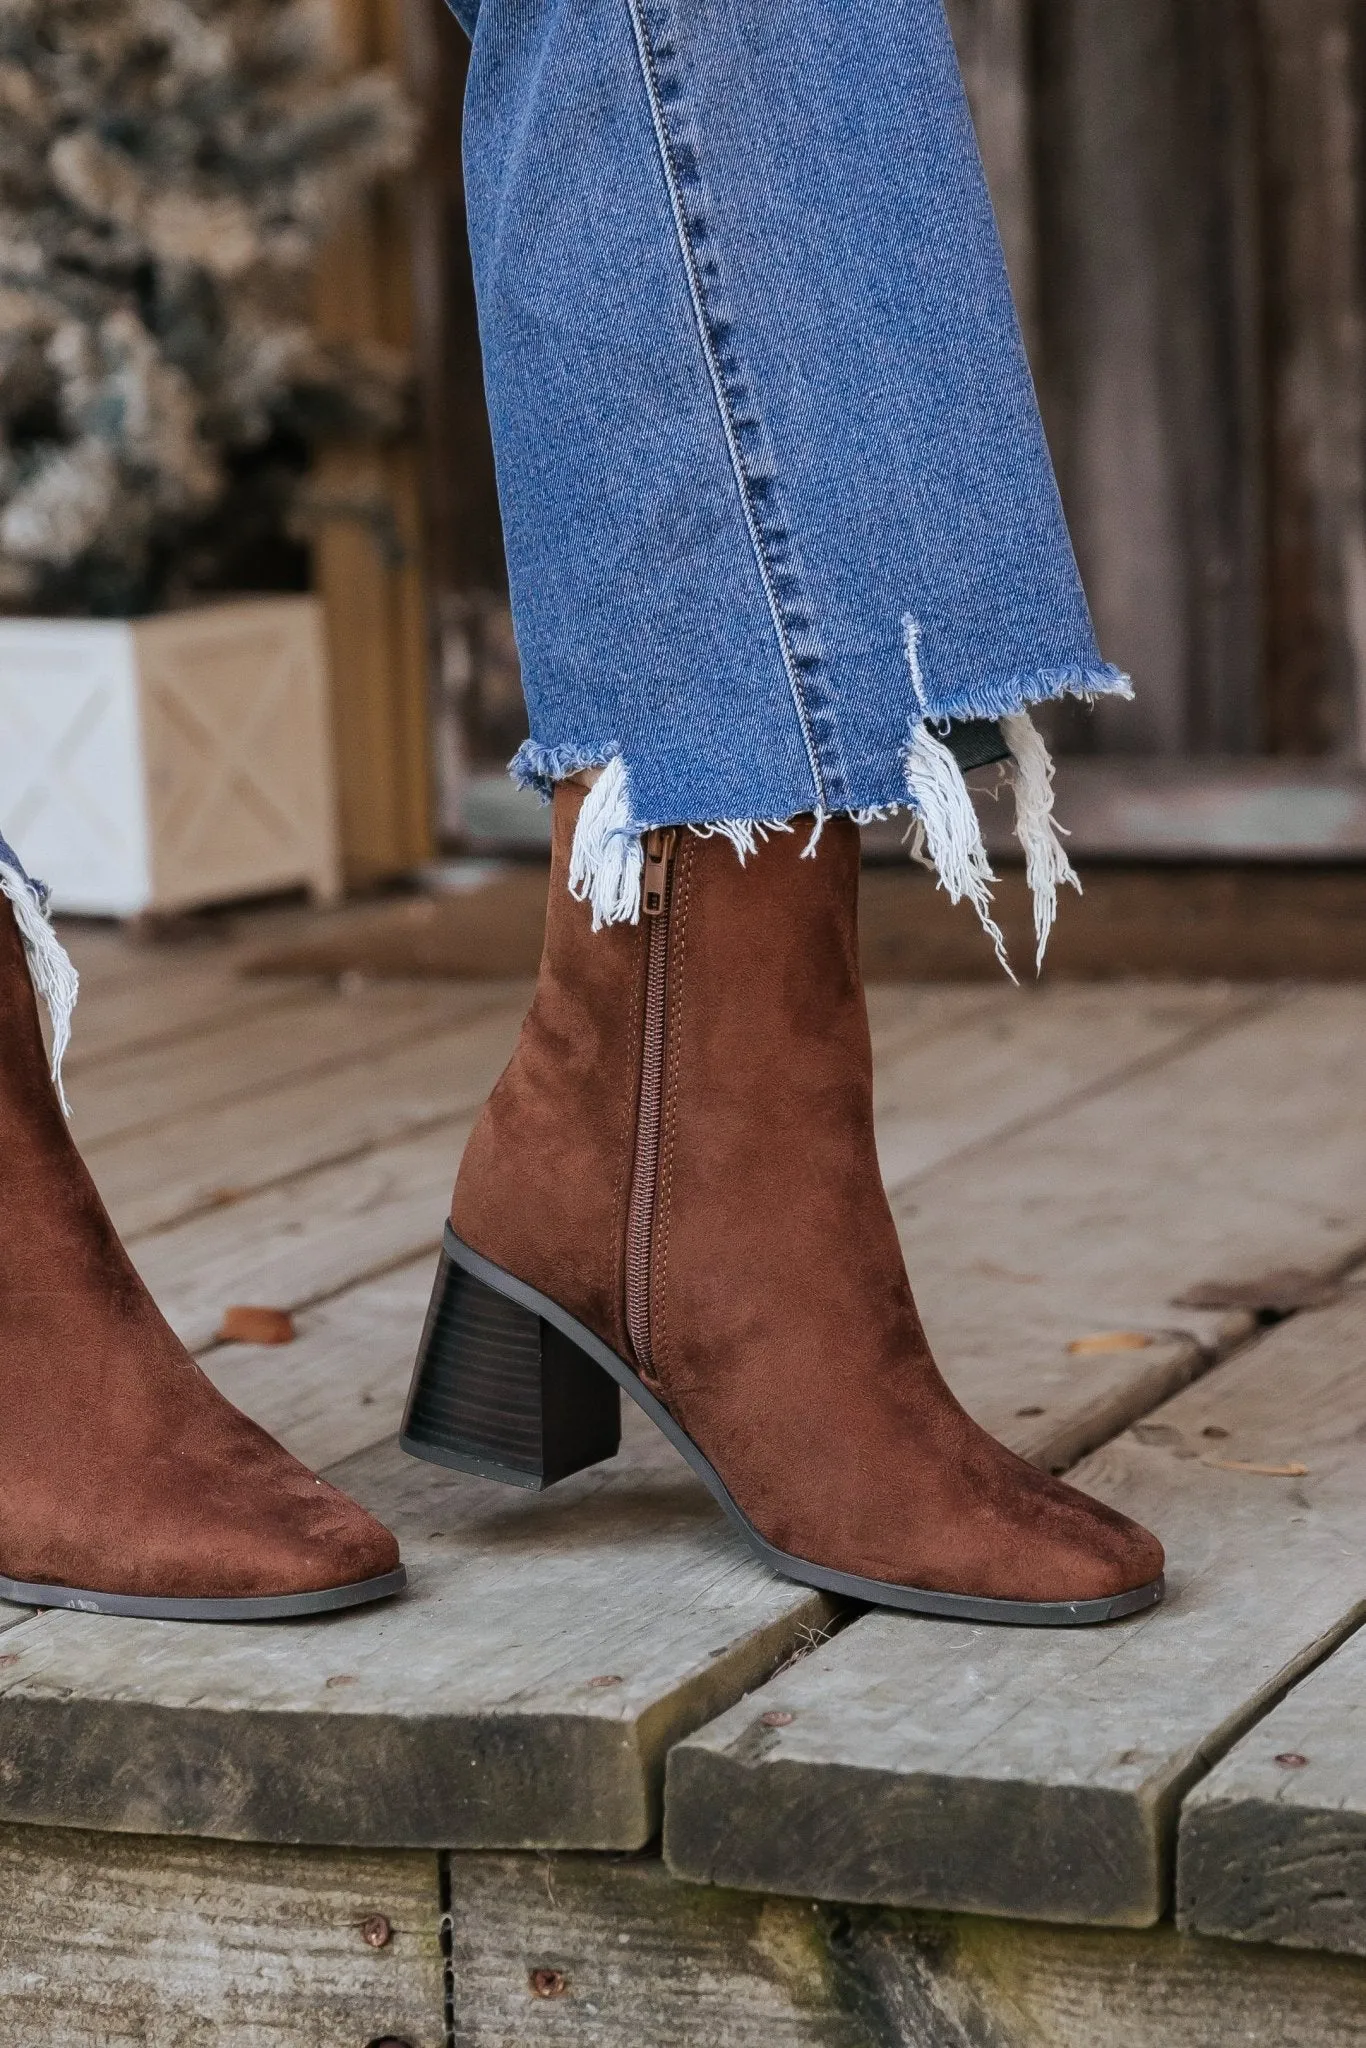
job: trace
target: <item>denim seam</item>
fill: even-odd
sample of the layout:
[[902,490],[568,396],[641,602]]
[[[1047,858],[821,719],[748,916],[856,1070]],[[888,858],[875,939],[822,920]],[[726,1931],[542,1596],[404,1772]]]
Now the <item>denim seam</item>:
[[[691,218],[684,197],[685,173],[667,123],[659,60],[646,23],[642,0],[628,0],[636,46],[698,333],[746,523],[808,759],[818,813],[838,808],[848,790],[832,791],[794,649],[794,625],[778,588],[778,574],[761,516],[757,484],[742,450],[730,385],[745,389],[733,352],[729,384],[722,360],[713,308],[709,304],[697,242],[704,218],[696,196]],[[699,194],[702,188],[698,154],[694,146],[691,183]],[[760,428],[758,408],[750,391],[746,406],[756,428]],[[841,757],[836,766],[836,778],[843,785],[847,778]],[[789,531],[785,537],[795,559],[795,544]],[[777,493],[776,459],[771,489]],[[785,580],[797,581],[790,565]],[[802,595],[809,622],[811,608]]]

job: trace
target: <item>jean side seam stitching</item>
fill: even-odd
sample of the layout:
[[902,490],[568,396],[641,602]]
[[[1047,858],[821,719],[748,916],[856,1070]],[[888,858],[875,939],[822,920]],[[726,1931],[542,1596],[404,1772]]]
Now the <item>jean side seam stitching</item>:
[[683,203],[682,182],[664,111],[654,53],[639,0],[627,0],[640,64],[696,324],[746,524],[779,648],[781,661],[798,718],[819,812],[829,809],[823,764],[794,656],[789,631],[755,507],[752,483],[740,445],[720,364],[695,249]]

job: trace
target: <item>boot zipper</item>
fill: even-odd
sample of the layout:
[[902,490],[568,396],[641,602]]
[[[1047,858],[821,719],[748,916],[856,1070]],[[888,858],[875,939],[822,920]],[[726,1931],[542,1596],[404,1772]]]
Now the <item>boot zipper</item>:
[[649,832],[645,841],[641,907],[649,929],[641,1075],[631,1195],[627,1226],[625,1286],[627,1331],[638,1366],[645,1377],[653,1375],[650,1308],[652,1251],[656,1207],[665,1071],[669,915],[673,860],[678,834],[673,829]]

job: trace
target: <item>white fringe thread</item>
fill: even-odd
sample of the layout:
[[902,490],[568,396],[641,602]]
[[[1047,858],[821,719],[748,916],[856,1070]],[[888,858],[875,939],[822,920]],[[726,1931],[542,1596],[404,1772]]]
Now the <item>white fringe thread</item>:
[[701,839],[723,837],[733,846],[742,867],[748,858],[756,857],[761,845],[776,833],[791,834],[795,829],[791,822],[776,820],[718,820],[688,826],[689,832]]
[[954,905],[966,898],[976,911],[1004,972],[1014,982],[1003,936],[992,915],[992,890],[995,880],[972,799],[959,764],[948,747],[930,729],[925,713],[926,698],[920,647],[921,626],[913,616],[903,618],[903,646],[919,716],[914,723],[902,758],[906,785],[917,815],[910,849],[913,857],[933,867]]
[[[571,851],[569,875],[570,894],[591,906],[593,931],[614,923],[637,923],[640,916],[644,829],[634,817],[627,767],[618,755],[605,765],[590,787],[577,821]],[[723,819],[688,825],[687,829],[699,838],[723,837],[732,845],[741,864],[755,856],[772,835],[793,833],[793,822],[778,819],[744,820]],[[826,813],[819,812],[802,858],[814,857],[826,820]]]
[[1008,959],[1003,935],[992,914],[992,890],[995,880],[972,799],[960,767],[951,751],[923,720],[914,724],[903,758],[906,786],[916,814],[911,850],[914,857],[933,867],[952,904],[966,899],[973,905],[1001,966],[1012,981],[1016,979]]
[[46,1004],[52,1028],[51,1073],[63,1114],[69,1117],[71,1113],[63,1082],[63,1061],[71,1039],[71,1024],[79,988],[79,976],[52,927],[45,905],[41,903],[27,877],[11,864],[0,860],[0,890],[13,906],[34,987]]
[[1050,933],[1057,915],[1058,888],[1067,884],[1082,894],[1082,884],[1058,835],[1062,830],[1054,820],[1054,767],[1043,740],[1027,712],[1003,716],[1000,729],[1011,754],[1015,804],[1015,835],[1025,855],[1026,877],[1032,894],[1036,943],[1036,972],[1041,970]]
[[594,932],[609,924],[639,922],[643,867],[642,829],[632,815],[628,776],[624,760],[618,755],[607,763],[587,794],[576,825],[570,858],[569,885],[571,896],[590,905]]
[[[909,842],[911,856],[936,872],[952,903],[971,902],[1004,972],[1014,981],[1003,935],[994,917],[992,891],[996,880],[964,775],[951,750],[922,716],[913,725],[903,757],[905,782],[914,817]],[[593,928],[640,921],[644,829],[633,816],[627,765],[619,755],[606,764],[586,796],[574,834],[569,871],[570,894],[591,907]],[[1009,772],[1015,795],[1015,835],[1023,851],[1033,903],[1038,972],[1057,913],[1057,891],[1062,886],[1082,887],[1063,847],[1053,815],[1053,765],[1043,741],[1027,712],[1003,716],[1000,727],[1011,756]],[[773,834],[793,832],[790,820],[714,820],[688,826],[697,838],[725,837],[743,866]],[[919,707],[924,703],[917,622],[907,619],[904,626],[906,655]],[[802,857],[814,857],[827,817],[820,811]],[[892,815],[890,808],[874,808],[854,814],[860,824]],[[63,962],[65,957],[35,904],[34,914]],[[58,1011],[48,997],[58,1035]]]

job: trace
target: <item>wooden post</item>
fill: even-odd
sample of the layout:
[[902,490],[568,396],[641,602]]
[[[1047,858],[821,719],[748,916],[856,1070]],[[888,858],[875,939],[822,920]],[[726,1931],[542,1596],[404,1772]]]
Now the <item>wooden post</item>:
[[1272,422],[1268,448],[1272,480],[1266,711],[1271,745],[1281,753],[1332,751],[1366,761],[1366,136],[1366,28],[1358,0],[1259,0],[1265,96],[1265,186],[1270,250],[1268,320]]
[[1126,0],[1052,0],[1038,12],[1041,379],[1061,480],[1104,651],[1142,682],[1135,705],[1108,702],[1070,720],[1069,743],[1080,749],[1156,753],[1256,751],[1258,744],[1264,514],[1260,245],[1257,198],[1255,52],[1252,21],[1239,0]]
[[1026,340],[1033,347],[1037,339],[1038,231],[1035,184],[1032,55],[1032,0],[949,0],[948,11]]
[[[417,449],[406,446],[387,450],[333,449],[318,462],[312,481],[316,581],[326,609],[332,673],[343,860],[348,881],[360,884],[412,867],[432,851],[428,655]],[[396,180],[369,193],[334,237],[319,266],[315,288],[316,318],[324,334],[345,339],[378,340],[406,350],[413,339],[406,193]],[[342,62],[355,67],[401,61],[399,0],[332,0]]]

